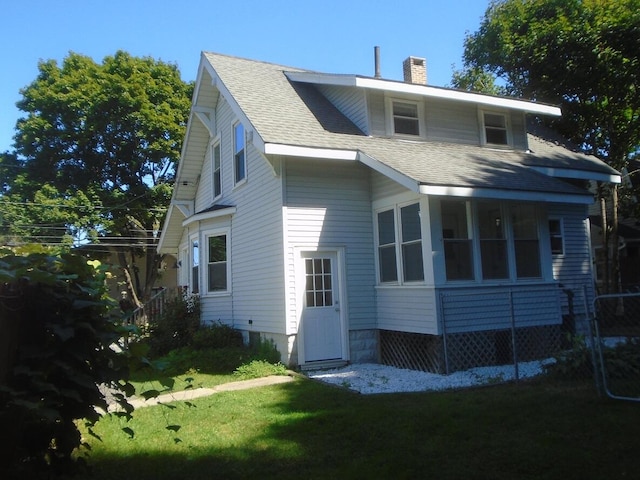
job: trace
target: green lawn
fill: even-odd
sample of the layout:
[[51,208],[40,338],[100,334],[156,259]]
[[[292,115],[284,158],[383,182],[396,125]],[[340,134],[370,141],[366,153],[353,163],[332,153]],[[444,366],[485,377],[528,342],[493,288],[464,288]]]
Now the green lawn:
[[[561,384],[542,381],[450,392],[364,396],[301,378],[291,383],[248,390],[222,393],[184,403],[138,409],[130,423],[115,417],[104,417],[94,429],[103,440],[88,439],[92,447],[89,462],[95,479],[277,479],[382,479],[386,478],[473,479],[592,479],[637,478],[640,474],[640,458],[637,447],[640,436],[640,404],[599,398],[592,384]],[[124,427],[133,428],[135,435],[132,440],[120,430]]]

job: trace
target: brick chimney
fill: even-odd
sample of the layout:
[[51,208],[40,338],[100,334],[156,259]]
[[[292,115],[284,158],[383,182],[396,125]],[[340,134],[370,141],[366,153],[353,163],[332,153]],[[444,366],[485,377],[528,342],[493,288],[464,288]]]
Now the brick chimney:
[[422,58],[410,56],[403,63],[403,69],[404,81],[408,83],[427,85],[426,59]]

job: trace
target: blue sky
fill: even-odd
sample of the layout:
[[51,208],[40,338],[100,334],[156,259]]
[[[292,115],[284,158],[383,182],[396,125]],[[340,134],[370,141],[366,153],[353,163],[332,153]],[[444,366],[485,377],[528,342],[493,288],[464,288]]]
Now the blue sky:
[[3,27],[3,39],[0,43],[0,57],[4,66],[0,81],[0,152],[11,149],[16,120],[23,115],[14,105],[20,98],[19,90],[36,79],[38,60],[56,59],[60,64],[70,51],[90,56],[97,62],[121,49],[137,56],[148,56],[178,65],[184,80],[195,80],[201,50],[210,51],[331,73],[347,73],[374,76],[374,46],[380,46],[382,78],[400,80],[402,76],[402,61],[410,55],[427,58],[428,84],[443,86],[450,82],[453,64],[460,69],[465,34],[477,30],[490,0],[183,0],[6,0],[0,8]]

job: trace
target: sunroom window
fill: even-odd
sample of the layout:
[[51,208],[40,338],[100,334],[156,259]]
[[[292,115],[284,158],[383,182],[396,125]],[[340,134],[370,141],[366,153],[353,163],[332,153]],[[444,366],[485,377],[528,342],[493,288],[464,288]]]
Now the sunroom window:
[[378,236],[378,260],[381,283],[397,282],[401,277],[402,283],[409,282],[424,281],[424,275],[420,213],[420,208],[418,203],[394,208],[379,212],[377,216]]
[[401,215],[402,251],[403,278],[405,282],[414,281],[420,281],[424,280],[424,275],[422,249],[420,215],[419,204],[415,203],[401,208],[400,211]]
[[[495,201],[483,201],[473,202],[461,200],[442,200],[441,205],[442,237],[447,281],[473,280],[492,281],[541,278],[542,272],[537,209],[533,204],[512,204]],[[474,270],[474,258],[478,259],[477,265],[479,272]],[[471,232],[477,232],[475,239]]]
[[396,251],[395,222],[394,210],[392,209],[378,213],[378,253],[379,259],[380,281],[384,283],[387,282],[396,282],[398,278],[397,274]]
[[441,204],[442,230],[445,260],[446,279],[451,281],[456,280],[470,280],[474,278],[472,240],[468,212],[469,204],[465,201],[456,201],[443,201]]
[[480,254],[482,266],[482,275],[483,279],[504,279],[509,277],[507,243],[504,231],[504,222],[499,202],[482,202],[478,204],[477,211],[478,224],[479,228]]
[[536,211],[533,205],[528,205],[515,205],[511,206],[511,223],[513,231],[515,258],[516,274],[517,278],[541,278],[540,252],[538,234],[538,225]]

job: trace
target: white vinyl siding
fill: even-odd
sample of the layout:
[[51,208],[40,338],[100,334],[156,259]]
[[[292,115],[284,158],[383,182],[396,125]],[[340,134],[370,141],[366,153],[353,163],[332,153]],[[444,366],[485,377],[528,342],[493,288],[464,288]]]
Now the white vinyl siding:
[[[375,310],[373,285],[375,281],[373,228],[370,198],[369,170],[360,164],[309,160],[292,160],[286,162],[286,203],[285,214],[287,246],[287,260],[290,265],[287,286],[295,286],[295,273],[293,269],[294,249],[310,249],[328,247],[337,247],[345,249],[345,266],[348,307],[348,329],[375,328]],[[287,315],[290,331],[295,331],[297,314],[295,298],[290,298],[288,303],[290,310]]]
[[323,95],[344,115],[348,118],[359,128],[368,135],[369,129],[366,100],[365,99],[365,93],[360,90],[345,87],[327,86],[319,86],[318,88]]
[[[202,319],[207,322],[221,321],[242,330],[251,330],[276,334],[284,333],[285,303],[284,287],[282,283],[284,276],[284,261],[282,227],[282,178],[275,175],[267,160],[249,143],[245,143],[245,157],[248,171],[260,181],[251,182],[248,178],[245,187],[234,190],[233,145],[233,128],[236,118],[231,108],[221,96],[216,109],[217,125],[221,150],[222,168],[221,185],[222,195],[216,200],[217,204],[234,206],[237,214],[198,222],[203,241],[205,232],[229,229],[230,250],[228,285],[229,294],[225,295],[203,295],[201,299]],[[200,182],[208,185],[208,191],[199,187],[196,212],[211,206],[211,162],[205,162]],[[190,226],[192,230],[198,228],[198,223]]]
[[518,286],[514,285],[505,288],[477,287],[450,289],[440,289],[439,294],[444,323],[447,334],[475,331],[508,329],[512,328],[514,321],[517,328],[530,327],[545,325],[556,325],[561,323],[560,298],[560,290],[554,282],[532,286],[522,285]]
[[[585,313],[585,308],[590,308],[594,293],[594,279],[592,275],[592,259],[590,250],[589,231],[587,212],[587,206],[579,205],[565,205],[553,204],[549,209],[549,218],[562,220],[564,254],[552,256],[553,274],[554,278],[564,289],[568,289],[574,292],[574,305],[575,313],[579,315]],[[561,297],[564,314],[568,313],[568,299],[564,293]],[[586,290],[586,300],[583,294]]]
[[389,330],[428,334],[438,334],[438,313],[435,292],[432,287],[412,287],[398,288],[378,288],[376,292],[376,303],[378,311],[378,329]]

